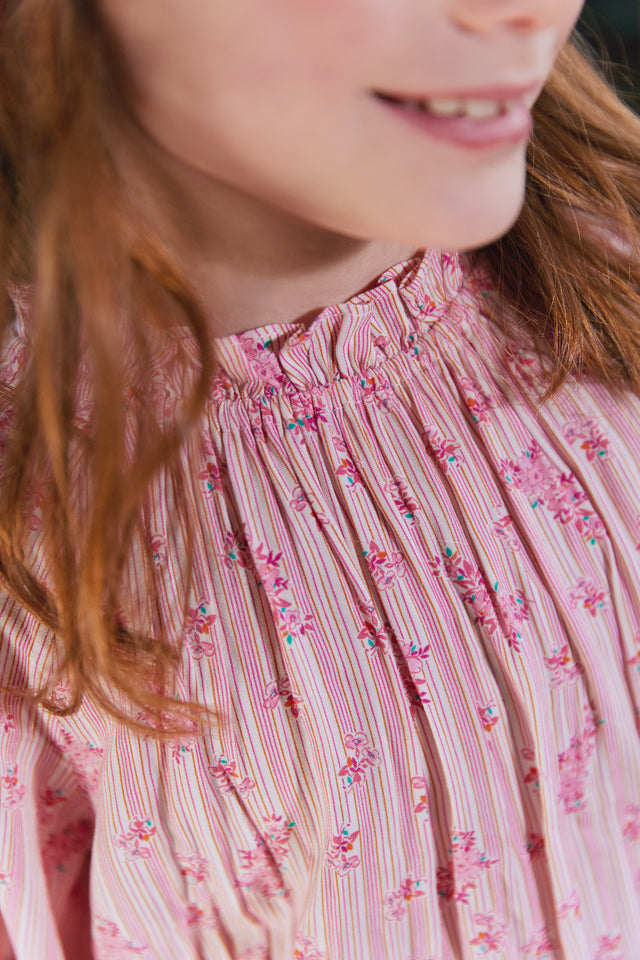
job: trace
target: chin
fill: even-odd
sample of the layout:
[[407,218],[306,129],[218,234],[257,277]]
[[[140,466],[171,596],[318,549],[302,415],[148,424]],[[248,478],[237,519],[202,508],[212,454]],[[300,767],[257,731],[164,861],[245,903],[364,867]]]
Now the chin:
[[466,228],[458,230],[452,230],[449,236],[444,238],[450,241],[439,245],[439,249],[456,250],[469,250],[478,249],[490,245],[507,234],[518,220],[522,208],[520,206],[514,214],[491,225],[485,224],[478,224],[477,229]]
[[443,179],[440,192],[435,195],[430,187],[418,195],[407,193],[393,211],[388,209],[387,226],[393,224],[394,240],[418,246],[449,250],[470,250],[487,246],[508,233],[520,216],[525,199],[526,176],[523,162],[519,157],[517,163],[511,162],[482,172],[474,177]]
[[414,243],[418,246],[449,250],[467,251],[484,247],[503,237],[514,225],[522,212],[524,197],[520,195],[513,203],[505,204],[503,197],[501,203],[492,207],[488,205],[482,209],[458,209],[453,215],[449,212],[441,217],[437,229],[433,219],[426,218],[423,223],[407,230],[406,235],[400,238],[402,242]]

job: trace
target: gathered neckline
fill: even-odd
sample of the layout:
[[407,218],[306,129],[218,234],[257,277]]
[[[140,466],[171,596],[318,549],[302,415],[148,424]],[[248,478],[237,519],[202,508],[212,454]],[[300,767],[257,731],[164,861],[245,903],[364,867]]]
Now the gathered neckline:
[[307,389],[357,374],[376,366],[394,354],[413,350],[413,342],[423,327],[441,319],[459,294],[463,281],[462,254],[427,249],[421,254],[393,265],[382,272],[366,290],[341,303],[327,306],[309,323],[300,321],[271,323],[237,333],[228,334],[213,340],[216,369],[213,394],[216,399],[249,396],[259,399],[289,389]]

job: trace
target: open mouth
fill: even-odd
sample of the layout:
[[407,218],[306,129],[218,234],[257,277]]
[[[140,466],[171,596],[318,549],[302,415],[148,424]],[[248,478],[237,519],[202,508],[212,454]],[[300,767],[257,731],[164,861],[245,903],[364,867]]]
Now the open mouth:
[[490,120],[515,110],[522,102],[521,98],[506,100],[502,100],[491,98],[438,98],[434,97],[416,98],[404,98],[385,93],[374,91],[376,97],[388,103],[435,117],[466,117],[476,121]]

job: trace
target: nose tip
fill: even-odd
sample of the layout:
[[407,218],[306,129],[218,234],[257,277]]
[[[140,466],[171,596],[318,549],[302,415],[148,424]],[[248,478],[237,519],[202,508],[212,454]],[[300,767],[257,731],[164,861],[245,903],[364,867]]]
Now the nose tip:
[[490,32],[500,27],[507,27],[522,32],[540,30],[557,20],[561,0],[457,0],[452,5],[452,18],[460,28],[467,31],[480,32]]

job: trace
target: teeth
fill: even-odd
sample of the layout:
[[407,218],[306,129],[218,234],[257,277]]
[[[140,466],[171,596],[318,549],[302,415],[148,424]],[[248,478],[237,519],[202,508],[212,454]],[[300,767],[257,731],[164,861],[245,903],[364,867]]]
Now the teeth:
[[434,98],[420,103],[413,101],[404,101],[404,105],[414,109],[421,109],[432,115],[443,117],[466,116],[478,120],[485,120],[494,118],[506,111],[512,110],[516,105],[518,101],[510,101],[504,104],[498,101],[472,98],[464,100],[456,99]]
[[426,111],[437,116],[454,116],[462,113],[463,101],[455,99],[431,99],[426,102]]
[[450,98],[431,98],[424,100],[400,100],[383,95],[383,98],[395,103],[400,104],[407,109],[423,112],[439,117],[447,117],[466,116],[475,120],[489,120],[514,110],[520,105],[520,100],[501,101],[477,98],[460,99]]
[[495,101],[476,99],[469,99],[463,105],[465,114],[474,119],[486,119],[498,116],[501,111],[501,105]]

